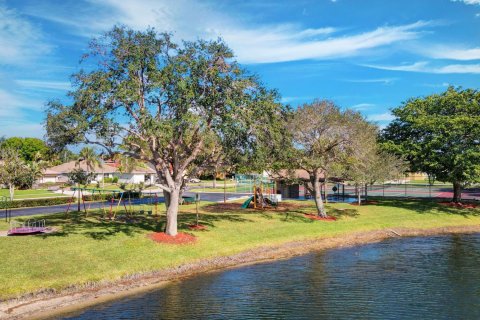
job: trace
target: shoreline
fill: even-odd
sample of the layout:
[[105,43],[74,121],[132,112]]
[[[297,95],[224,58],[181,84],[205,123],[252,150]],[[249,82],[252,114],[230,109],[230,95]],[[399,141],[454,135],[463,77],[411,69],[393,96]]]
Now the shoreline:
[[257,247],[232,255],[204,259],[158,271],[130,275],[116,281],[92,283],[80,286],[76,286],[57,292],[47,290],[40,292],[25,295],[21,298],[0,302],[0,319],[39,319],[76,311],[102,303],[155,290],[167,285],[172,282],[181,280],[204,273],[213,272],[230,268],[235,268],[258,263],[264,263],[329,249],[348,247],[378,242],[388,239],[406,237],[478,233],[480,232],[480,225],[476,226],[462,226],[433,228],[429,229],[393,228],[337,235],[333,237],[311,239],[303,241],[288,242],[278,245]]

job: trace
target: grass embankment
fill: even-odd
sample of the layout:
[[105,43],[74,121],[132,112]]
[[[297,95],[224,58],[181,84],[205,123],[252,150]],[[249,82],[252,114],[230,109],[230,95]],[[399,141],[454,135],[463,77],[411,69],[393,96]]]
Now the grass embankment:
[[[165,217],[140,217],[130,222],[102,222],[97,214],[91,212],[88,218],[81,214],[71,214],[68,218],[62,214],[35,217],[45,219],[48,226],[55,226],[60,229],[57,233],[46,235],[18,237],[0,237],[0,298],[5,299],[46,288],[61,289],[71,285],[83,284],[91,281],[112,280],[131,274],[162,269],[204,258],[229,255],[260,246],[275,245],[292,241],[345,235],[350,233],[388,228],[420,228],[425,229],[439,227],[476,225],[480,224],[480,209],[460,209],[440,206],[435,203],[426,201],[414,201],[382,200],[379,204],[357,207],[347,204],[329,204],[329,213],[340,218],[335,222],[314,221],[304,218],[303,212],[312,213],[314,209],[312,202],[283,202],[284,209],[268,211],[241,210],[238,204],[223,204],[201,203],[201,223],[209,227],[208,231],[192,231],[198,238],[197,244],[180,246],[153,243],[145,234],[161,229]],[[186,231],[186,227],[195,220],[194,205],[182,206],[179,221],[180,231]],[[2,219],[0,229],[5,230],[9,227]]]
[[[15,190],[14,197],[15,200],[30,199],[42,198],[57,197],[65,197],[68,195],[64,195],[47,190],[43,189],[30,189],[26,190]],[[8,197],[10,196],[9,191],[8,189],[0,189],[0,196],[4,196]]]

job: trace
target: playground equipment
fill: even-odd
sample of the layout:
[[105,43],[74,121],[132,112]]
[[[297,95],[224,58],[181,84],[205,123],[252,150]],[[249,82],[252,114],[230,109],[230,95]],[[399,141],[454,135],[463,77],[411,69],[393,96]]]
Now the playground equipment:
[[[104,217],[114,220],[122,205],[127,216],[133,215],[136,211],[135,208],[140,206],[139,213],[155,214],[156,216],[158,212],[159,197],[157,192],[151,192],[141,193],[131,190],[107,190],[87,188],[76,188],[72,188],[73,193],[68,205],[66,213],[70,211],[71,206],[77,198],[77,211],[81,211],[83,204],[83,210],[87,216],[89,210],[92,208],[92,203],[97,203],[96,207],[102,209]],[[91,198],[89,202],[86,201],[86,192]]]
[[[77,211],[80,212],[83,203],[83,209],[86,215],[88,215],[88,210],[91,210],[92,202],[96,201],[101,204],[101,208],[103,211],[104,215],[107,215],[107,208],[109,218],[115,217],[116,213],[124,198],[125,191],[113,190],[106,190],[98,189],[73,187],[72,189],[73,193],[70,199],[66,211],[66,215],[70,210],[72,204],[73,204],[75,197],[77,200]],[[87,206],[86,199],[86,192],[90,193],[91,199]],[[126,205],[125,201],[123,201],[124,208],[127,213],[129,212]],[[110,194],[110,199],[107,203],[106,196],[106,195]],[[118,199],[118,202],[115,200]]]
[[45,227],[45,220],[27,220],[26,222],[22,223],[15,221],[11,221],[10,224],[10,228],[8,231],[7,235],[11,236],[16,235],[30,235],[34,234],[43,233],[47,231],[49,229]]
[[11,220],[11,212],[12,202],[10,198],[5,196],[0,196],[0,210],[4,210],[5,218],[5,222],[7,222]]
[[274,182],[261,178],[257,179],[253,185],[252,192],[253,190],[253,196],[251,196],[242,204],[241,208],[246,209],[253,203],[253,208],[257,209],[258,208],[263,209],[267,207],[277,207],[279,201],[278,196],[276,192],[275,182]]

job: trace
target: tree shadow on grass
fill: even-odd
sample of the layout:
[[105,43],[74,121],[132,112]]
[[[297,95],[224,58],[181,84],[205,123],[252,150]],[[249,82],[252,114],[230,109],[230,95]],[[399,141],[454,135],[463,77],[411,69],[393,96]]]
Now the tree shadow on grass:
[[388,207],[406,209],[415,212],[419,214],[435,214],[458,215],[462,216],[466,218],[476,216],[480,216],[480,207],[471,209],[453,207],[445,205],[440,204],[439,202],[445,202],[443,201],[434,200],[426,199],[396,199],[374,198],[379,202],[375,206]]
[[[104,219],[101,211],[97,212],[91,211],[87,217],[83,212],[71,212],[67,215],[64,213],[43,215],[35,216],[35,220],[45,220],[45,227],[55,228],[55,232],[40,234],[36,236],[44,238],[57,237],[66,237],[70,235],[82,234],[96,240],[105,240],[116,235],[121,234],[132,236],[149,232],[164,232],[166,225],[166,219],[165,214],[161,215],[152,215],[136,213],[127,216],[124,212],[120,211],[115,220]],[[219,221],[240,222],[252,221],[237,214],[213,214],[202,212],[199,216],[201,224],[210,227],[215,227],[215,223]],[[196,214],[193,208],[188,210],[182,210],[178,216],[178,223],[179,231],[189,230],[189,226],[195,225],[196,219]],[[15,220],[22,223],[32,218],[26,217],[20,217]]]

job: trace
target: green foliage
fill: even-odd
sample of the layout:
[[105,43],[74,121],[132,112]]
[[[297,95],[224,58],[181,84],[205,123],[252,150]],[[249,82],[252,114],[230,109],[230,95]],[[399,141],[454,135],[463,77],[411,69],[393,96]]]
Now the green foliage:
[[73,183],[75,184],[82,185],[84,186],[89,184],[94,179],[95,175],[94,173],[89,173],[86,171],[80,168],[74,168],[68,175],[69,180]]
[[42,160],[46,160],[48,157],[50,151],[48,146],[41,139],[35,138],[30,138],[12,137],[6,139],[0,144],[1,148],[7,148],[19,150],[21,159],[28,162]]
[[96,153],[94,149],[89,147],[84,147],[80,152],[79,154],[78,163],[84,162],[87,168],[87,171],[94,172],[97,167],[102,167],[102,162],[101,164],[100,156]]
[[72,200],[66,197],[59,197],[57,198],[45,198],[22,200],[18,200],[11,202],[11,208],[20,208],[33,207],[50,206],[64,204],[68,203]]
[[416,172],[420,171],[428,174],[438,180],[454,183],[456,194],[460,186],[480,181],[480,92],[472,89],[463,90],[459,88],[449,87],[445,92],[424,97],[411,99],[392,111],[396,118],[383,132],[382,137],[383,145],[385,149],[406,157],[410,164],[412,171]]
[[15,188],[30,188],[33,184],[39,174],[37,166],[33,165],[27,165],[20,157],[19,150],[8,147],[4,147],[0,149],[0,158],[3,162],[0,166],[0,183],[9,187],[11,200],[13,200]]
[[109,178],[109,177],[104,178],[104,182],[107,183],[118,183],[118,176],[114,176],[113,178]]
[[[94,143],[102,146],[111,154],[120,151],[124,156],[149,163],[155,167],[159,176],[160,188],[178,197],[187,175],[195,176],[198,171],[211,165],[214,160],[212,144],[220,145],[226,162],[233,164],[263,165],[271,161],[277,148],[272,148],[276,141],[281,141],[281,127],[284,108],[278,101],[277,92],[265,89],[255,76],[247,73],[234,59],[234,54],[221,40],[184,42],[180,45],[173,43],[169,34],[160,34],[151,29],[143,32],[115,26],[110,32],[92,41],[89,52],[84,58],[90,70],[83,70],[73,76],[75,89],[71,94],[73,105],[63,105],[56,101],[50,102],[47,110],[46,129],[49,143],[57,150],[62,150],[67,145],[82,143]],[[176,218],[176,211],[168,216]]]

